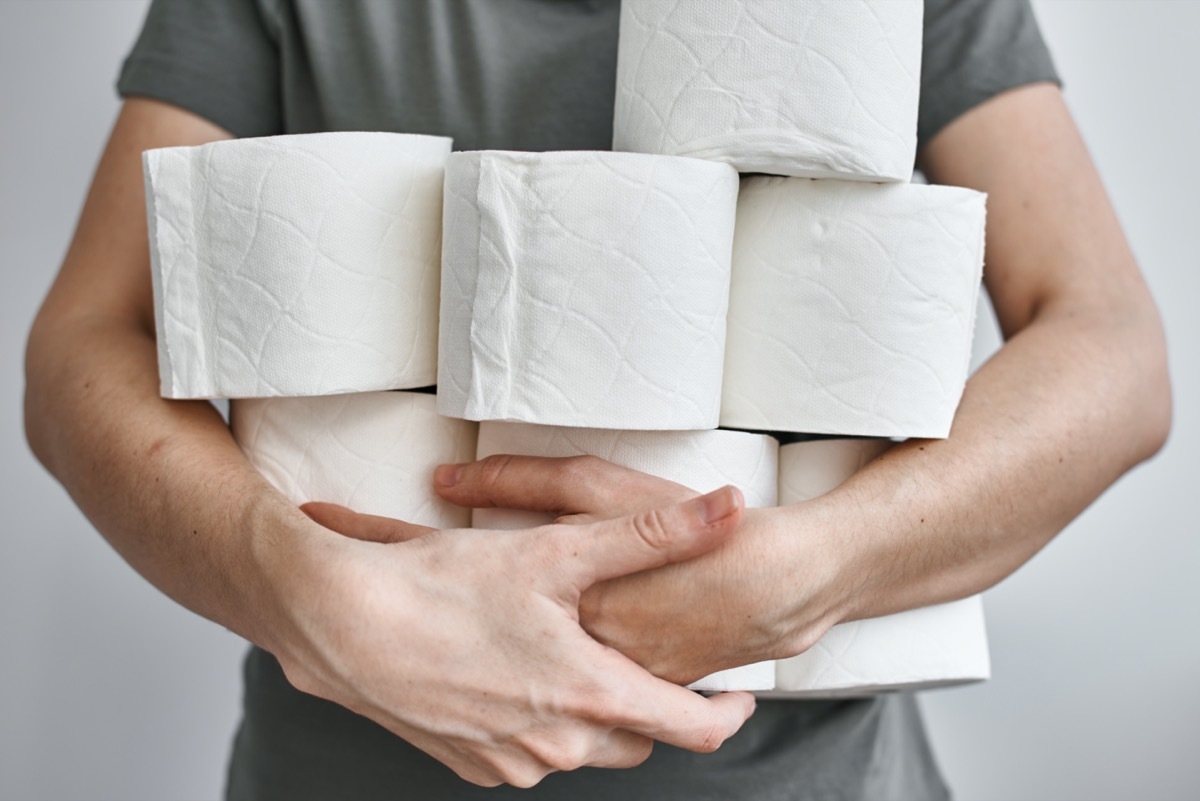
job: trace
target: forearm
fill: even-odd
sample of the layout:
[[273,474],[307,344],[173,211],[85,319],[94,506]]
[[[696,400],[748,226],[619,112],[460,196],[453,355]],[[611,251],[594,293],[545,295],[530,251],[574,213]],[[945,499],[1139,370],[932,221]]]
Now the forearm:
[[158,396],[155,346],[152,337],[136,322],[96,315],[40,320],[31,334],[27,358],[26,427],[34,451],[114,548],[142,575],[178,602],[262,645],[271,642],[262,620],[270,606],[267,568],[282,566],[267,563],[285,549],[274,547],[281,536],[299,537],[312,525],[265,482],[244,459],[216,410],[209,403],[168,401]]
[[948,440],[909,442],[892,450],[830,495],[795,511],[801,530],[817,532],[830,556],[841,618],[863,617],[965,596],[993,585],[1021,565],[1121,475],[1161,447],[1171,423],[1170,389],[1161,321],[1097,173],[1056,87],[1041,85],[1014,90],[981,105],[947,127],[923,150],[923,165],[932,180],[974,187],[989,193],[986,280],[1007,344],[970,379]]
[[973,376],[968,386],[948,440],[907,442],[875,461],[842,488],[798,510],[803,525],[825,533],[843,561],[842,619],[862,618],[961,597],[990,588],[1025,562],[1124,472],[1151,455],[1163,443],[1170,415],[1160,326],[1152,307],[1117,320],[1096,310],[1047,307]]

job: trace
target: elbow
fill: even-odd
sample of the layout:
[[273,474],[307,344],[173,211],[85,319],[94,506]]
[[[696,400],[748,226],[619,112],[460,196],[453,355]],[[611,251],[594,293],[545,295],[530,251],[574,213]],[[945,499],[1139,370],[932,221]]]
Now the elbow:
[[1136,357],[1142,368],[1137,389],[1134,413],[1135,426],[1138,432],[1138,444],[1137,462],[1148,460],[1157,454],[1166,444],[1172,427],[1173,411],[1173,400],[1167,346],[1162,321],[1156,309],[1151,307],[1145,327],[1146,331]]
[[23,425],[26,441],[34,457],[53,475],[60,478],[56,456],[57,444],[62,438],[62,421],[56,418],[63,397],[72,393],[61,385],[65,370],[73,362],[72,355],[77,346],[68,333],[69,324],[57,318],[49,318],[44,308],[36,317],[28,335],[24,355]]
[[23,422],[26,441],[32,453],[42,465],[53,473],[53,468],[50,462],[50,429],[46,417],[45,393],[41,388],[45,372],[42,342],[36,322],[26,343],[24,371],[25,383],[23,399]]
[[1171,383],[1164,353],[1161,369],[1150,386],[1145,389],[1142,405],[1145,423],[1145,430],[1143,434],[1143,445],[1144,451],[1141,455],[1141,462],[1156,455],[1166,445],[1172,427],[1173,405]]

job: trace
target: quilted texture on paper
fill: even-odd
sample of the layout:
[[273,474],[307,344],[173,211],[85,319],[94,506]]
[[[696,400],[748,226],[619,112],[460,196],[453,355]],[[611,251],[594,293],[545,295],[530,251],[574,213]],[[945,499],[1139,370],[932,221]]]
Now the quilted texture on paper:
[[966,381],[983,260],[986,195],[964,188],[899,184],[876,185],[795,178],[753,177],[744,179],[739,204],[730,305],[721,424],[727,427],[857,436],[942,438],[947,436]]
[[913,0],[623,0],[621,14],[613,150],[682,155],[728,162],[742,172],[869,181],[909,181],[915,158],[922,41],[923,2]]
[[887,616],[843,623],[833,627],[810,649],[799,656],[776,662],[776,691],[765,696],[818,697],[855,697],[888,691],[909,690],[949,686],[985,680],[990,677],[990,660],[981,597],[977,595],[958,601],[915,609]]
[[433,471],[438,464],[468,462],[474,458],[478,424],[444,417],[436,414],[436,399],[430,394],[399,392],[375,392],[321,397],[234,400],[231,404],[231,426],[235,437],[250,462],[284,495],[297,504],[315,500],[336,503],[360,512],[396,518],[437,528],[464,528],[470,526],[470,510],[440,500],[433,490]]
[[599,152],[520,153],[481,151],[452,154],[446,168],[438,394],[441,413],[476,420],[511,420],[546,424],[625,429],[699,429],[717,426],[738,178],[728,165],[683,158]]
[[[975,596],[962,600],[834,626],[817,643],[801,655],[776,662],[776,691],[765,696],[815,697],[860,696],[885,691],[953,685],[988,679],[990,663],[981,598]],[[779,505],[805,503],[840,486],[863,466],[887,450],[891,442],[879,439],[829,439],[786,445],[779,449]]]
[[150,150],[143,155],[162,394],[172,398],[232,398],[318,395],[433,385],[436,377],[438,290],[443,173],[452,142],[447,138],[383,133],[324,133],[223,141],[200,146]]
[[[777,440],[766,435],[729,431],[622,431],[539,426],[520,423],[484,422],[479,427],[478,458],[498,453],[553,457],[592,455],[635,470],[662,477],[703,493],[731,484],[742,490],[749,509],[776,505],[778,454]],[[769,689],[775,685],[775,667],[770,661],[718,672],[689,685],[696,690],[712,691]],[[509,529],[544,525],[552,521],[547,515],[499,509],[476,509],[472,523],[476,528]]]

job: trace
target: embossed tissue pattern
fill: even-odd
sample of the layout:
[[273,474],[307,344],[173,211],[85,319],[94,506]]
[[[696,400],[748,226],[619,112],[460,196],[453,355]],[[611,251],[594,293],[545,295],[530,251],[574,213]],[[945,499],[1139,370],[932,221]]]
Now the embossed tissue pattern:
[[307,398],[238,399],[231,403],[231,428],[250,462],[278,489],[294,503],[321,501],[336,503],[364,513],[391,517],[438,528],[464,528],[470,526],[470,510],[441,501],[433,491],[432,474],[437,464],[470,462],[475,456],[477,424],[438,416],[433,395],[401,392],[378,392]]
[[668,157],[609,153],[509,153],[491,152],[456,153],[447,161],[439,367],[439,409],[445,414],[479,420],[516,420],[549,424],[635,429],[695,429],[715,427],[718,418],[732,243],[738,185],[736,172],[724,164]]
[[622,7],[614,130],[614,150],[685,155],[729,162],[743,172],[869,180],[906,181],[911,178],[915,154],[922,37],[923,4],[919,0],[794,2],[783,0],[624,0]]
[[735,246],[721,424],[736,428],[887,437],[947,437],[966,380],[983,257],[985,195],[965,188],[917,185],[873,185],[792,178],[754,177],[743,180]]
[[311,395],[432,385],[436,377],[437,306],[443,166],[451,144],[446,138],[378,133],[333,133],[218,142],[198,147],[150,150],[144,156],[163,396],[176,398]]
[[981,597],[974,596],[958,601],[910,610],[892,615],[840,624],[832,628],[812,647],[801,655],[776,662],[776,688],[780,693],[814,696],[847,696],[864,695],[886,690],[913,689],[952,685],[984,680],[990,677],[990,663]]
[[[991,673],[982,603],[979,595],[962,600],[834,626],[812,647],[798,656],[776,662],[776,690],[782,694],[807,697],[864,695],[886,690],[950,685],[986,679]],[[786,445],[779,449],[779,505],[807,502],[836,488],[891,445],[888,441],[875,439],[831,439]]]

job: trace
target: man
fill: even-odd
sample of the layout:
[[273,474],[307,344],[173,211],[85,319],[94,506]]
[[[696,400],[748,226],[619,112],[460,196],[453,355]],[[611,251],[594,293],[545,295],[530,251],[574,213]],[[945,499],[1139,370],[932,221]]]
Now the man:
[[[962,597],[989,587],[1023,563],[1120,474],[1159,449],[1169,428],[1170,410],[1162,325],[1055,84],[1055,75],[1025,3],[927,2],[919,161],[929,179],[989,192],[987,282],[1007,343],[970,381],[949,440],[907,442],[819,501],[780,510],[745,510],[733,489],[704,496],[594,460],[502,459],[438,470],[437,491],[455,503],[542,508],[569,517],[571,524],[496,537],[485,532],[431,532],[318,504],[302,515],[250,469],[211,405],[159,399],[139,152],[239,136],[341,128],[391,129],[452,135],[459,147],[546,149],[605,147],[610,131],[616,0],[503,0],[365,5],[212,0],[156,3],[120,83],[127,100],[101,162],[71,249],[29,337],[27,407],[29,442],[97,526],[135,568],[176,600],[263,646],[247,659],[247,708],[231,768],[231,797],[493,795],[470,784],[539,785],[529,797],[660,798],[936,797],[944,794],[909,696],[842,703],[760,703],[736,693],[705,699],[671,685],[735,664],[798,653],[834,623]],[[715,600],[716,620],[680,614],[697,595]],[[664,649],[657,634],[668,624],[681,635]],[[628,767],[632,770],[563,772],[581,766]]]

